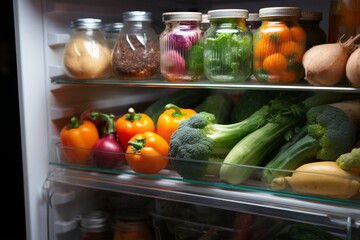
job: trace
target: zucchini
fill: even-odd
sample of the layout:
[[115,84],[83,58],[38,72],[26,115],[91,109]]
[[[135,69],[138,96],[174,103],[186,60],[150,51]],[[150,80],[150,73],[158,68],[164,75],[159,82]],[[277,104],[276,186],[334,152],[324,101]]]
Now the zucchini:
[[163,97],[154,102],[145,109],[144,113],[150,116],[154,123],[155,127],[157,126],[158,117],[164,112],[164,108],[167,104],[171,103],[178,106],[182,108],[194,108],[204,101],[211,91],[207,89],[182,89],[172,95],[166,96]]
[[196,113],[197,112],[206,112],[214,114],[216,118],[215,119],[216,123],[221,124],[225,124],[229,122],[233,105],[233,103],[232,99],[230,95],[225,93],[215,93],[210,95],[202,102],[202,103],[195,108]]

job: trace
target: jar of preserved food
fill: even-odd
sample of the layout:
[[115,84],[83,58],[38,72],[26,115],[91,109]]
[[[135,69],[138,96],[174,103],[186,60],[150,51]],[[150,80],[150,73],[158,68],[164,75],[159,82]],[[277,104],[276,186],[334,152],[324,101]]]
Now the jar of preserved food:
[[[360,0],[332,0],[330,6],[329,19],[328,38],[328,42],[333,43],[337,42],[341,39],[342,43],[351,37],[351,36],[355,37],[356,35],[360,33]],[[357,40],[356,43],[360,45],[360,40]]]
[[305,52],[306,40],[306,32],[299,24],[299,19],[301,15],[301,9],[296,7],[270,7],[268,8],[261,8],[259,11],[259,17],[262,22],[262,24],[254,34],[253,53],[253,72],[256,79],[261,82],[276,83],[293,83],[303,78],[304,72],[302,65],[302,58]]
[[210,82],[217,83],[233,83],[245,81],[251,75],[252,65],[252,33],[246,25],[246,19],[248,16],[248,10],[244,9],[223,9],[208,11],[208,16],[211,24],[209,28],[205,33],[204,40],[204,67],[205,75]]
[[202,33],[202,36],[210,26],[210,20],[208,19],[208,15],[206,14],[202,14],[202,19],[200,25],[200,29]]
[[81,240],[111,240],[112,238],[112,232],[111,228],[109,224],[109,217],[107,213],[103,211],[92,211],[85,213],[81,218],[80,226],[81,234]]
[[105,38],[101,32],[102,24],[100,19],[86,18],[78,19],[71,22],[72,33],[69,40],[65,45],[63,61],[65,74],[69,77],[75,79],[88,79],[103,78],[109,75],[111,67],[109,59],[111,58],[110,50],[107,45]]
[[111,23],[105,24],[105,38],[109,47],[111,51],[119,37],[119,34],[123,27],[123,23],[119,22],[114,22],[116,23]]
[[320,12],[313,12],[315,11],[305,12],[303,11],[299,22],[302,28],[305,30],[306,34],[306,50],[312,47],[313,46],[326,43],[326,35],[325,31],[321,30],[320,23],[322,19],[322,13]]
[[160,59],[159,42],[158,35],[151,26],[151,13],[144,11],[130,11],[123,13],[123,28],[119,34],[118,40],[115,43],[112,54],[112,68],[115,75],[120,79],[131,79],[135,80],[140,79],[146,79],[154,77],[159,74]]
[[257,13],[249,13],[249,15],[247,19],[246,18],[246,23],[248,27],[252,33],[260,27],[261,23],[261,22],[259,18],[259,14]]
[[123,214],[118,214],[115,216],[114,231],[114,235],[113,240],[133,240],[137,239],[146,240],[155,240],[155,234],[151,219],[149,215],[133,212],[125,211],[127,212],[126,216]]
[[161,73],[166,80],[170,82],[189,82],[198,81],[203,75],[203,47],[201,35],[200,23],[202,19],[202,13],[198,12],[167,12],[162,14],[163,21],[165,25],[165,29],[160,35],[160,45],[161,59],[160,63]]

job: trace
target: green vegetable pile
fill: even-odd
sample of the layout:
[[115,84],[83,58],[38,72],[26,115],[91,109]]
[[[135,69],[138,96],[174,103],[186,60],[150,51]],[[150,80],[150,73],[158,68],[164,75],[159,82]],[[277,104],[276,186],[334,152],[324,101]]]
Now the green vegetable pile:
[[[299,155],[305,159],[310,155],[304,152],[307,145],[312,145],[310,153],[313,158],[317,156],[326,158],[330,157],[334,160],[352,144],[356,132],[348,122],[352,120],[344,117],[344,112],[336,110],[327,104],[343,101],[352,97],[359,98],[359,96],[339,93],[296,93],[292,94],[282,93],[265,103],[246,118],[238,122],[227,124],[217,124],[215,115],[208,112],[200,112],[183,121],[171,137],[169,153],[171,165],[183,178],[197,180],[207,175],[218,175],[221,181],[232,184],[239,184],[247,180],[254,172],[256,168],[248,166],[263,166],[270,161],[269,157],[274,155],[278,149],[285,152],[290,148],[295,148],[291,152],[296,163],[278,167],[289,170],[303,161],[295,156]],[[289,145],[288,139],[300,142]],[[296,130],[303,128],[302,134],[295,134]],[[342,141],[337,147],[332,147],[337,141]],[[340,122],[345,125],[340,128]],[[281,147],[287,145],[286,149]],[[358,112],[360,107],[356,108]]]

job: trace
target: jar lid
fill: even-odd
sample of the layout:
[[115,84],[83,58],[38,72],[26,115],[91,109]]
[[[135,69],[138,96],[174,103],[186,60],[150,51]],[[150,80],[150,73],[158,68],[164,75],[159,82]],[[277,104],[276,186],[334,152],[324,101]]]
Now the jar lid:
[[102,27],[101,24],[102,20],[101,19],[87,18],[80,18],[82,19],[78,19],[71,21],[71,28],[86,29],[99,29]]
[[208,17],[208,14],[202,14],[202,18],[201,23],[209,23],[210,21]]
[[295,7],[268,7],[266,8],[261,8],[259,11],[259,18],[274,17],[300,17],[301,15],[301,8]]
[[98,228],[103,227],[107,225],[109,216],[108,215],[106,212],[100,211],[91,211],[84,214],[81,219],[81,227],[86,228]]
[[210,19],[229,18],[248,18],[248,14],[249,14],[248,10],[244,9],[220,9],[218,10],[212,10],[208,11],[208,18]]
[[117,22],[115,23],[111,23],[105,24],[105,31],[108,32],[117,32],[121,31],[123,27],[123,23],[121,22]]
[[303,11],[301,16],[300,19],[300,20],[304,21],[308,20],[309,21],[321,21],[323,16],[321,12],[311,11]]
[[143,11],[128,11],[123,13],[123,20],[126,21],[152,21],[151,16],[151,12]]
[[247,21],[260,21],[259,17],[259,13],[249,13],[249,15],[247,19]]
[[201,22],[202,20],[202,13],[200,12],[166,12],[162,14],[162,20],[163,22],[174,21],[192,21]]

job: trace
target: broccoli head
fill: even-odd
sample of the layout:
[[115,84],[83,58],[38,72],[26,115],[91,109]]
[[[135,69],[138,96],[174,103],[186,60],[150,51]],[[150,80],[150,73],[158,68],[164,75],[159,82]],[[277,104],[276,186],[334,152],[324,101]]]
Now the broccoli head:
[[205,112],[201,112],[193,115],[188,119],[181,122],[177,130],[171,136],[169,151],[169,155],[172,159],[170,160],[171,164],[182,177],[192,179],[197,179],[205,175],[209,159],[216,161],[222,161],[231,149],[241,138],[262,126],[266,123],[269,110],[269,106],[264,106],[249,117],[241,122],[230,124],[215,124],[216,120],[215,115]]

